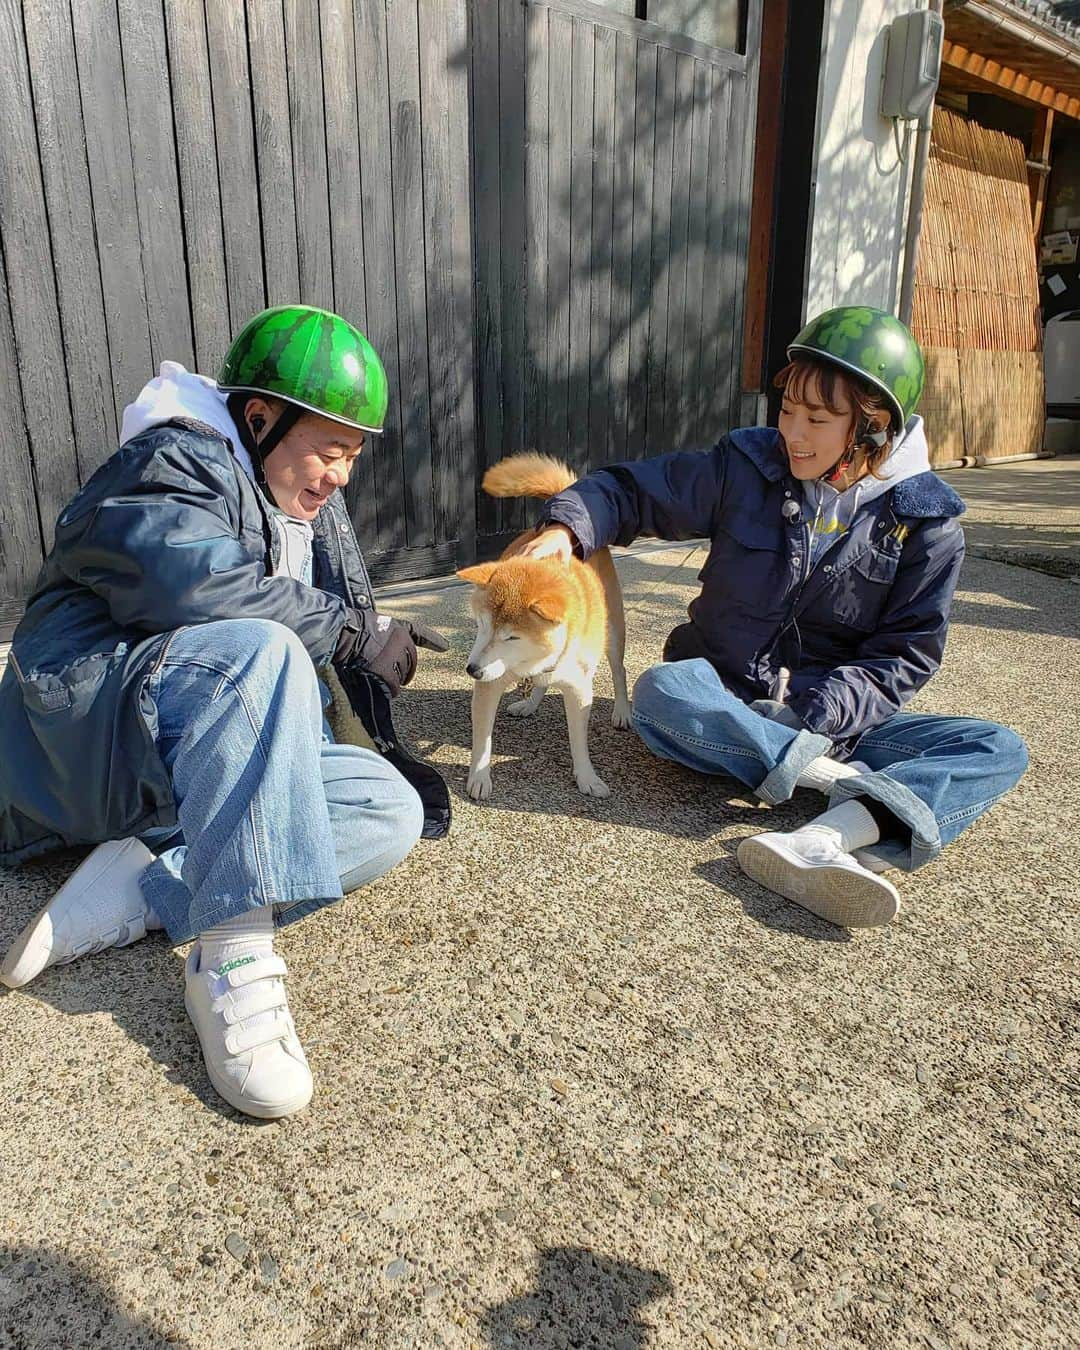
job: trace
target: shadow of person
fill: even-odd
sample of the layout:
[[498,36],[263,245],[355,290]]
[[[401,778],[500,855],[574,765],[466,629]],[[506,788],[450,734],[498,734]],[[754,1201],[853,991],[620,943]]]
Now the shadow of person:
[[481,1323],[493,1350],[543,1350],[547,1347],[570,1346],[591,1350],[634,1350],[647,1344],[652,1329],[637,1318],[639,1309],[671,1293],[672,1284],[668,1276],[573,1246],[541,1250],[535,1289],[486,1310]]
[[[726,855],[697,865],[693,869],[695,873],[738,900],[747,916],[764,927],[783,932],[788,932],[814,941],[844,944],[853,939],[847,930],[830,923],[763,887],[745,875],[739,866],[735,854],[739,841],[720,841]],[[768,828],[778,830],[792,828],[795,822],[779,823],[770,820]]]
[[94,1345],[121,1347],[125,1350],[169,1350],[187,1343],[164,1335],[146,1321],[125,1311],[100,1281],[70,1258],[46,1248],[0,1245],[0,1336],[4,1345],[37,1350],[65,1350],[69,1347]]
[[[183,952],[170,947],[163,933],[153,933],[128,947],[112,949],[49,968],[22,990],[0,989],[0,996],[6,999],[33,998],[67,1015],[108,1014],[133,1041],[144,1046],[171,1082],[184,1086],[205,1106],[240,1124],[266,1124],[235,1111],[216,1094],[207,1077],[198,1038],[184,1007]],[[0,873],[0,951],[6,951],[15,936],[38,913],[86,855],[71,850]]]

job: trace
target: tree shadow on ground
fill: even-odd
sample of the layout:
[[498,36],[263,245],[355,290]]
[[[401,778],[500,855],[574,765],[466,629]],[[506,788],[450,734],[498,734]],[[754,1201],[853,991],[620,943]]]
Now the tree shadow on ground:
[[5,1345],[46,1350],[67,1350],[71,1347],[97,1345],[134,1350],[171,1350],[187,1342],[168,1338],[144,1320],[123,1310],[97,1277],[66,1256],[46,1248],[23,1246],[4,1246],[0,1248],[0,1339]]
[[[1076,583],[1058,578],[1048,578],[1041,572],[997,562],[998,571],[1017,572],[1030,581],[1036,577],[1039,585],[1069,587],[1060,604],[1053,604],[1053,593],[1044,594],[1045,605],[1038,608],[1015,597],[1015,588],[1006,584],[995,584],[995,591],[1008,603],[996,604],[979,599],[958,597],[954,600],[950,618],[951,623],[979,630],[1014,633],[1018,636],[1037,635],[1057,637],[1080,637],[1080,616],[1067,601],[1079,598],[1071,593],[1076,591]],[[961,581],[961,585],[974,588],[978,584],[969,573]]]
[[548,1347],[570,1346],[602,1350],[635,1350],[650,1343],[652,1328],[638,1319],[639,1310],[672,1292],[672,1282],[665,1274],[601,1256],[583,1248],[563,1247],[541,1250],[535,1289],[486,1310],[481,1323],[493,1350],[544,1350]]

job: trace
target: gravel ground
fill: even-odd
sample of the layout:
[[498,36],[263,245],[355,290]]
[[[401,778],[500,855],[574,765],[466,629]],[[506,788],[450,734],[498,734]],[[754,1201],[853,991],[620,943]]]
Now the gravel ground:
[[[1028,739],[1032,766],[1020,787],[922,873],[899,879],[904,909],[893,927],[848,935],[779,900],[740,875],[733,850],[746,833],[808,819],[822,799],[807,791],[771,812],[724,781],[708,781],[652,759],[632,734],[610,728],[611,685],[601,682],[591,742],[611,800],[582,799],[574,789],[562,710],[550,695],[530,723],[497,722],[493,799],[480,807],[464,798],[469,733],[464,592],[457,587],[393,598],[389,606],[442,624],[454,646],[443,658],[428,654],[401,710],[413,741],[448,774],[457,815],[448,841],[422,844],[393,875],[283,934],[293,1010],[317,1078],[309,1111],[275,1125],[246,1122],[212,1095],[182,1003],[182,956],[158,937],[48,973],[26,991],[0,997],[0,1162],[8,1182],[0,1217],[0,1346],[77,1346],[598,1347],[1074,1346],[1078,1343],[1076,834],[1080,586],[1066,578],[973,556],[964,569],[946,665],[916,707],[1002,719]],[[651,663],[691,595],[700,556],[676,549],[624,558],[631,678]],[[1032,500],[1024,548],[1035,552],[1040,528],[1071,528],[1063,502],[1080,503],[1080,472],[1016,465],[1011,503],[1045,490],[1052,506]],[[0,875],[0,944],[5,945],[73,867],[73,856]],[[1007,496],[973,508],[974,535],[1008,507]],[[967,473],[949,479],[971,497]]]

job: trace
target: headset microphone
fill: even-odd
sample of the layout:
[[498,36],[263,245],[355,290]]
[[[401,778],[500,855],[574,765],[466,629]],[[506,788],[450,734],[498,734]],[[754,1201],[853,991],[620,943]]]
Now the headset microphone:
[[793,523],[797,521],[801,514],[799,505],[795,500],[789,499],[784,502],[782,508],[782,515],[788,523]]

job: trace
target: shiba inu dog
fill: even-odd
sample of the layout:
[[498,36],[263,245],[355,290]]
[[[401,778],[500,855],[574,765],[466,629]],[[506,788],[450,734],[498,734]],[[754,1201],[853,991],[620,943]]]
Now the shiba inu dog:
[[[456,574],[475,586],[470,603],[477,622],[477,636],[466,667],[475,682],[472,699],[472,751],[466,791],[476,800],[490,796],[492,731],[502,693],[525,680],[532,691],[506,709],[514,717],[533,714],[549,686],[563,693],[575,779],[582,794],[606,798],[611,792],[592,766],[588,753],[587,736],[594,677],[601,656],[607,654],[616,693],[611,722],[618,728],[631,724],[624,665],[625,625],[620,586],[609,551],[602,548],[587,561],[510,556],[515,548],[539,532],[531,529],[518,536],[497,562],[474,565]],[[487,470],[482,485],[487,494],[498,497],[532,496],[546,498],[568,487],[577,477],[564,463],[532,453],[510,456]]]

